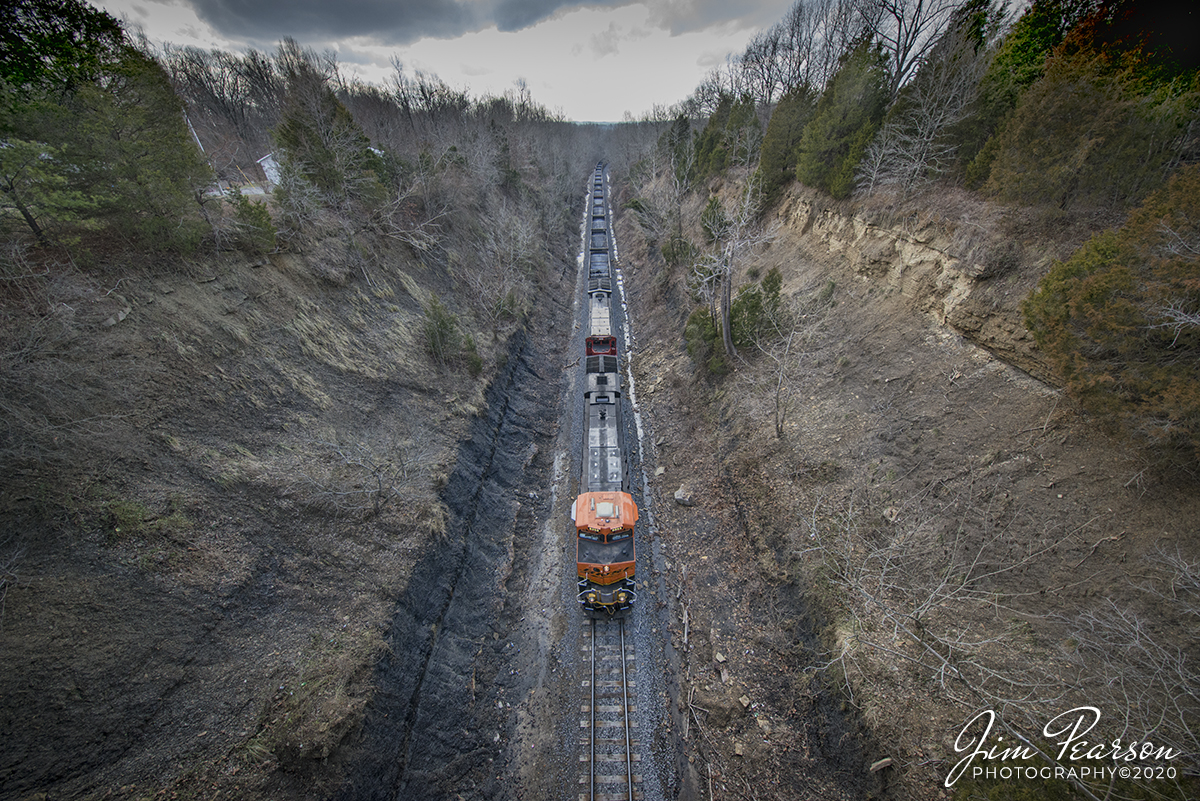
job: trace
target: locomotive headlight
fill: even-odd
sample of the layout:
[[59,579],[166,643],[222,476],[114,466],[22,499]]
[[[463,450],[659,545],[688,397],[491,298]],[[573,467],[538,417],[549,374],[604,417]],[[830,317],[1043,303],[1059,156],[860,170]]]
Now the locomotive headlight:
[[618,592],[616,596],[618,603],[625,603],[628,597],[625,592]]
[[594,592],[588,592],[587,598],[589,603],[595,603],[597,600],[597,594]]

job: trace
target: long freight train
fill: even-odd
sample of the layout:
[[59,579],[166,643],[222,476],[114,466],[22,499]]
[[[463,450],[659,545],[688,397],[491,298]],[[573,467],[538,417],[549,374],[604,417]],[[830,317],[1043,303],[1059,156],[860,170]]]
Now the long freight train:
[[624,448],[624,428],[622,420],[622,390],[613,309],[613,282],[604,165],[598,164],[592,180],[591,209],[587,254],[588,277],[586,323],[588,327],[585,343],[584,432],[580,493],[572,505],[571,516],[576,529],[577,551],[578,600],[588,615],[606,617],[627,614],[636,600],[634,530],[639,511],[629,491],[629,470]]

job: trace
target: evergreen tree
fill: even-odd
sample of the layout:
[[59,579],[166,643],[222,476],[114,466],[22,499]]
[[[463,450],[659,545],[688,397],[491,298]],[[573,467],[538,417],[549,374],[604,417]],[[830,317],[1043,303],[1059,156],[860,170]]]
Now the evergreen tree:
[[953,137],[957,144],[962,173],[970,186],[979,187],[987,179],[995,153],[995,146],[989,141],[1014,109],[1021,94],[1044,74],[1046,60],[1081,13],[1087,0],[1036,0],[1014,24],[1001,43],[980,83],[978,97],[973,113],[955,129]]
[[69,90],[81,81],[93,79],[105,65],[115,59],[125,45],[124,34],[119,22],[110,15],[79,0],[3,0],[0,4],[0,16],[5,22],[0,28],[0,78],[9,90],[25,98],[44,92],[60,93]]
[[772,114],[763,138],[760,160],[760,169],[762,173],[764,201],[769,206],[778,195],[782,188],[795,179],[795,167],[798,156],[798,148],[804,128],[815,112],[816,96],[811,87],[803,85],[791,90],[782,97]]
[[854,174],[883,116],[888,99],[888,81],[884,58],[878,47],[865,39],[848,53],[817,104],[813,117],[805,127],[798,148],[796,177],[807,185],[825,190],[836,198],[847,198],[854,189]]
[[198,215],[198,194],[212,176],[188,130],[181,105],[159,64],[123,40],[119,25],[109,16],[71,0],[14,3],[15,25],[4,33],[3,51],[15,61],[4,65],[4,102],[0,107],[0,132],[9,146],[0,151],[0,185],[5,205],[15,210],[37,239],[47,242],[47,226],[56,223],[98,222],[145,247],[194,247],[203,231]]
[[724,135],[734,103],[734,97],[723,92],[718,101],[716,108],[708,120],[703,130],[697,135],[696,146],[696,164],[699,175],[704,176],[711,175],[721,171],[727,166],[727,153],[724,147]]
[[747,165],[757,160],[762,138],[761,125],[758,120],[753,99],[747,95],[738,100],[731,95],[722,92],[716,109],[697,138],[696,149],[697,173],[702,176],[714,175],[732,165]]
[[75,173],[71,182],[97,203],[96,214],[125,235],[151,247],[195,247],[202,232],[196,215],[198,194],[211,182],[211,172],[187,127],[182,105],[160,65],[144,54],[129,47],[120,62],[106,71],[105,81],[84,85],[64,107],[60,127],[66,138],[62,148]]
[[690,121],[685,114],[680,113],[673,122],[671,127],[666,134],[666,145],[677,180],[688,180],[687,174],[694,165],[691,151],[693,146]]
[[[1123,16],[1115,12],[1137,10],[1142,4],[1131,2],[1102,8],[1082,20],[1067,35],[1047,63],[1044,74],[1021,97],[1003,131],[994,140],[995,157],[987,187],[1007,200],[1031,204],[1047,203],[1061,207],[1118,208],[1136,202],[1161,184],[1174,166],[1188,154],[1190,131],[1200,110],[1200,70],[1174,58],[1171,49],[1154,43],[1163,41],[1161,32],[1139,26],[1128,35],[1118,35],[1114,29]],[[1158,24],[1173,25],[1168,19]]]
[[323,195],[327,203],[334,205],[350,197],[360,197],[379,193],[379,186],[372,168],[376,160],[369,148],[370,142],[348,110],[339,100],[329,85],[331,67],[310,51],[303,51],[293,40],[287,40],[281,45],[279,61],[285,66],[286,92],[280,122],[274,133],[276,144],[283,152],[283,161],[292,167]]

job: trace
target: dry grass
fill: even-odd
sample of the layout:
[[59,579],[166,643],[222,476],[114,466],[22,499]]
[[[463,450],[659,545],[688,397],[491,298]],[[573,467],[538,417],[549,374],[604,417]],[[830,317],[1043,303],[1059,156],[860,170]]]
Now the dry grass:
[[373,667],[386,647],[381,628],[362,623],[362,610],[357,610],[354,620],[348,615],[330,622],[322,633],[313,633],[306,648],[295,665],[281,679],[275,693],[262,712],[259,728],[247,747],[253,757],[264,759],[268,753],[286,770],[329,757],[359,724],[370,696],[370,680]]

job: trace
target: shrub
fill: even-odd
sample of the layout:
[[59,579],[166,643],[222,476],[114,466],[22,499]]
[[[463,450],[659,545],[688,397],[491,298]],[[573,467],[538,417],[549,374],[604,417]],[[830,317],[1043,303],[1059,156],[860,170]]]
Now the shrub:
[[700,217],[701,225],[706,243],[711,246],[725,238],[729,230],[731,223],[722,206],[719,199],[716,195],[711,195]]
[[433,361],[441,365],[453,365],[466,368],[471,377],[478,377],[483,371],[483,361],[478,352],[474,338],[460,330],[457,318],[434,295],[426,307],[423,331],[425,339],[426,351]]
[[423,327],[427,354],[436,362],[445,365],[458,356],[462,346],[462,338],[454,315],[434,296],[425,309],[425,321]]
[[226,192],[226,198],[232,207],[238,228],[238,242],[251,254],[260,254],[272,251],[275,247],[276,231],[266,204],[251,201],[237,190],[231,189]]
[[1176,464],[1194,465],[1200,450],[1200,166],[1193,165],[1180,170],[1167,185],[1131,215],[1123,229],[1098,234],[1067,260],[1055,265],[1023,305],[1025,319],[1038,344],[1065,380],[1066,389],[1110,428],[1140,441]]
[[697,258],[698,252],[696,248],[686,236],[671,236],[661,246],[661,253],[667,264],[673,267],[693,262]]
[[958,155],[968,187],[978,188],[986,182],[998,150],[998,142],[994,136],[1027,88],[1042,76],[1047,55],[1062,39],[1066,31],[1086,6],[1077,0],[1036,0],[1014,24],[1000,45],[980,84],[975,113],[956,126],[956,140],[959,145]]
[[743,287],[733,301],[730,311],[730,323],[735,346],[741,348],[751,346],[773,327],[778,317],[782,276],[778,267],[773,267],[759,284],[749,284]]
[[1010,239],[1006,239],[991,245],[983,256],[983,273],[981,277],[1000,277],[1010,274],[1019,268],[1023,255],[1023,251],[1020,244]]
[[478,377],[482,373],[483,367],[483,361],[477,350],[477,348],[474,338],[467,335],[464,339],[464,346],[462,352],[463,360],[470,375],[474,378]]
[[708,307],[699,307],[690,315],[685,326],[684,337],[689,355],[702,373],[715,376],[725,375],[731,368],[725,356],[719,328],[714,320]]

